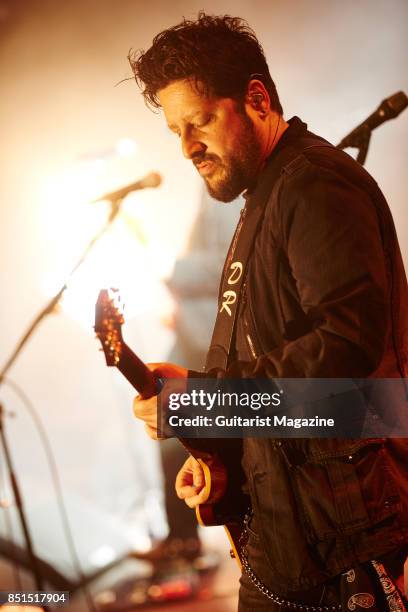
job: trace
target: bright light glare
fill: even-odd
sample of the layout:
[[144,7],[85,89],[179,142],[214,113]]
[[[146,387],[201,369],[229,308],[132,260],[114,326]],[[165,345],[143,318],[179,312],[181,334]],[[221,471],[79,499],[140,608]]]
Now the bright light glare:
[[105,168],[107,164],[106,160],[102,158],[96,158],[89,163],[91,169],[92,169],[96,176],[98,176]]
[[92,552],[89,556],[89,560],[93,566],[99,567],[103,567],[109,563],[113,562],[115,560],[116,556],[115,550],[109,545],[102,545],[97,549]]
[[[169,271],[175,259],[155,237],[153,224],[147,224],[142,202],[135,199],[132,203],[132,214],[126,208],[118,217],[107,233],[99,240],[73,278],[69,280],[61,305],[64,310],[91,333],[94,320],[94,306],[100,289],[112,287],[119,289],[125,308],[126,321],[147,312],[161,318],[172,306],[172,300],[166,288],[160,279]],[[56,293],[65,281],[90,240],[104,224],[109,214],[109,204],[105,202],[91,204],[83,202],[85,197],[89,200],[108,186],[101,187],[101,166],[94,163],[88,163],[75,172],[71,171],[49,183],[47,192],[46,223],[50,241],[54,243],[52,264],[43,281],[44,292],[50,297]]]
[[130,156],[135,154],[138,148],[135,141],[130,138],[121,138],[116,144],[116,150],[119,155],[125,157]]
[[[62,306],[72,317],[83,325],[87,329],[91,331],[94,319],[94,307],[100,288],[118,288],[125,307],[125,316],[127,320],[135,316],[141,316],[144,312],[157,313],[159,318],[170,308],[171,299],[165,288],[159,281],[155,272],[155,268],[160,261],[160,253],[151,252],[137,243],[128,231],[124,223],[119,221],[115,227],[99,241],[82,266],[70,281],[62,301]],[[61,285],[64,278],[61,268],[55,271],[45,279],[44,288],[50,297],[57,291],[57,281]]]

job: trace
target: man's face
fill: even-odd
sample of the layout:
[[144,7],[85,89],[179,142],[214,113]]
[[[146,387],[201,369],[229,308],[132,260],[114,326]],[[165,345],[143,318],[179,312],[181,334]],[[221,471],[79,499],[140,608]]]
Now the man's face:
[[158,96],[164,112],[169,128],[180,137],[183,153],[187,159],[191,159],[204,180],[210,195],[216,199],[225,202],[230,202],[253,183],[259,170],[261,159],[261,148],[252,122],[243,109],[239,109],[237,104],[233,99],[208,97],[198,92],[190,80],[180,80],[172,83],[159,91]]

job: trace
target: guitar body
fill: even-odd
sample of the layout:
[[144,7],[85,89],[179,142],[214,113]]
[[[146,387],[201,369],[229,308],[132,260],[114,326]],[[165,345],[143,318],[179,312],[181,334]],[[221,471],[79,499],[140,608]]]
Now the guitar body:
[[[197,506],[195,510],[198,523],[202,526],[206,527],[223,525],[231,547],[230,552],[231,557],[235,558],[242,571],[242,553],[243,543],[241,540],[244,517],[244,513],[239,514],[235,517],[229,517],[225,514],[220,506],[217,504],[204,503]],[[208,477],[204,468],[205,463],[201,458],[197,458],[203,468],[205,476],[205,486],[211,490],[211,470]]]
[[[101,342],[107,365],[117,367],[135,389],[146,399],[158,394],[162,387],[162,383],[124,342],[121,330],[124,320],[117,291],[102,289],[99,294],[95,309],[95,332]],[[223,525],[231,545],[231,556],[235,557],[240,568],[242,568],[242,546],[241,537],[244,514],[249,505],[249,498],[243,494],[241,496],[235,491],[234,501],[228,491],[220,502],[200,504],[196,509],[196,516],[200,525],[205,526]],[[222,465],[219,459],[209,451],[194,447],[194,441],[180,439],[181,443],[200,464],[203,470],[205,478],[205,499],[211,502],[211,492],[220,483],[220,479],[225,478],[225,468],[221,469]],[[235,499],[239,495],[239,504]]]

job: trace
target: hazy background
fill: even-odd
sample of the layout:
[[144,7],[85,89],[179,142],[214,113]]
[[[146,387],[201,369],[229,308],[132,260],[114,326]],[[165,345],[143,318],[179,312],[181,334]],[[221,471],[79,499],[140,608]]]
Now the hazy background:
[[[136,193],[127,199],[121,217],[73,283],[61,310],[43,322],[9,374],[30,398],[49,435],[67,498],[128,524],[138,524],[142,536],[149,521],[136,498],[147,505],[157,533],[163,531],[156,494],[160,481],[155,447],[131,419],[132,392],[116,371],[106,369],[92,330],[93,308],[98,288],[113,283],[121,287],[128,307],[127,340],[147,360],[163,360],[173,341],[172,332],[161,323],[172,312],[172,302],[161,280],[170,274],[175,258],[183,251],[201,195],[201,180],[191,164],[182,157],[177,138],[167,132],[163,119],[146,108],[133,81],[114,85],[131,74],[126,57],[130,48],[147,48],[156,33],[203,8],[209,13],[228,13],[246,18],[262,42],[287,118],[297,113],[311,129],[335,143],[375,109],[384,98],[408,86],[406,65],[408,9],[406,0],[199,1],[79,0],[0,0],[0,100],[1,168],[0,249],[2,298],[0,359],[3,364],[32,319],[64,280],[90,238],[102,224],[108,209],[103,203],[88,204],[96,196],[136,180],[152,169],[161,172],[164,184],[159,189]],[[0,390],[5,408],[17,416],[6,421],[13,458],[29,506],[47,505],[47,511],[31,519],[36,538],[55,509],[50,477],[39,438],[20,398],[7,386]],[[408,230],[406,210],[408,119],[407,111],[374,132],[366,166],[382,187],[393,213],[406,262],[408,257]]]

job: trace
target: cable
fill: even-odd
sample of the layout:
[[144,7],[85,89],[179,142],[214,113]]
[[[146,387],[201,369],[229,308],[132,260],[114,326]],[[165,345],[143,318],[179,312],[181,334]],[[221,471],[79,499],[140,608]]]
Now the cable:
[[83,572],[78,554],[76,548],[63,496],[61,482],[56,462],[48,436],[40,418],[31,401],[19,385],[9,378],[4,376],[3,383],[11,388],[19,398],[33,420],[41,439],[48,463],[52,479],[56,493],[56,497],[62,523],[64,533],[70,552],[73,564],[80,581],[79,588],[82,589],[90,612],[97,612],[95,605],[86,583],[86,578]]
[[[2,505],[4,512],[4,517],[6,528],[6,532],[8,536],[10,551],[13,549],[14,536],[10,509],[11,505]],[[15,581],[15,587],[16,591],[23,591],[22,583],[17,560],[13,554],[10,554],[10,558],[13,564],[13,570]],[[4,493],[4,500],[6,504],[7,495],[6,479],[2,469],[0,469],[0,495],[2,495],[2,490]]]

